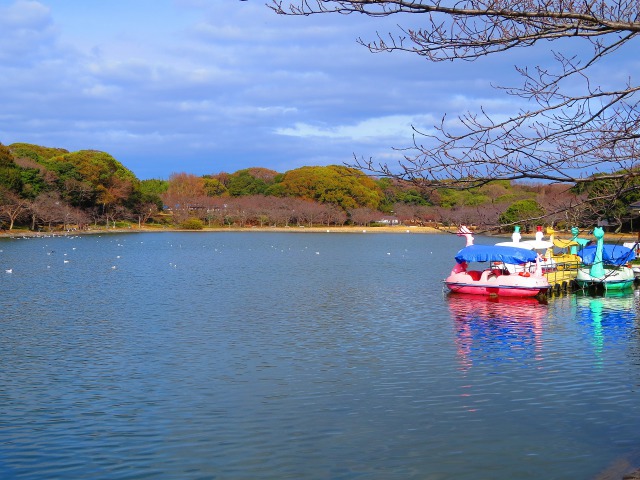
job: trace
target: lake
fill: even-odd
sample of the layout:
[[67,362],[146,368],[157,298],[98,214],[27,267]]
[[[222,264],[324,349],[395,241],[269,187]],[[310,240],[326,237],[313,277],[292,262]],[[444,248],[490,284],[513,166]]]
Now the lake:
[[573,294],[550,297],[545,304],[531,299],[498,300],[443,294],[443,283],[464,240],[451,235],[234,232],[206,233],[165,232],[0,240],[0,479],[454,479],[593,479],[626,463],[640,468],[640,340],[637,290],[613,298]]

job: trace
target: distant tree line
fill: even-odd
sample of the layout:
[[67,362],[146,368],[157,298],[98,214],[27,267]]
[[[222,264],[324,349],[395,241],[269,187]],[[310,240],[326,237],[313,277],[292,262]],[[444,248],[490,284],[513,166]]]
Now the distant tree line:
[[[92,150],[70,151],[21,143],[5,146],[0,143],[0,228],[12,230],[16,226],[33,230],[84,228],[92,226],[164,225],[195,229],[225,226],[338,226],[347,224],[367,226],[391,219],[405,225],[441,225],[474,224],[481,228],[519,224],[529,229],[539,222],[561,227],[594,223],[600,216],[596,201],[600,186],[596,183],[588,185],[518,183],[502,180],[462,191],[441,185],[436,189],[418,189],[415,184],[392,178],[374,178],[355,168],[343,166],[307,166],[281,173],[260,167],[200,176],[187,173],[174,173],[167,180],[151,179],[141,180],[108,153]],[[622,226],[628,218],[628,202],[636,199],[623,197],[616,211],[608,202],[605,209],[619,213],[609,218],[614,225]]]

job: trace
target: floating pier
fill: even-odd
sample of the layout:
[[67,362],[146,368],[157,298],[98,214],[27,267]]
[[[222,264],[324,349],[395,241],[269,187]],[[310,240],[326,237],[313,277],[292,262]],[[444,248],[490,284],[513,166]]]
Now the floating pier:
[[550,285],[548,295],[564,293],[570,293],[580,289],[576,281],[575,281],[580,263],[576,261],[568,261],[564,262],[556,262],[555,268],[552,270],[544,273]]

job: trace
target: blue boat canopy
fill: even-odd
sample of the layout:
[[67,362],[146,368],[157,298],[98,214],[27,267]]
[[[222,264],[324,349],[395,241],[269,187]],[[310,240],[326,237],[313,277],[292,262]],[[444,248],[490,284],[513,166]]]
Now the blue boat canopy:
[[[635,259],[636,257],[635,252],[631,249],[622,245],[608,244],[603,244],[603,263],[609,265],[623,265]],[[591,245],[580,250],[576,253],[582,258],[583,263],[589,265],[593,264],[595,259],[596,245]]]
[[520,264],[528,262],[535,262],[537,255],[535,251],[520,248],[504,246],[486,245],[471,245],[460,250],[454,258],[458,263],[467,262],[475,262],[498,261],[510,264]]

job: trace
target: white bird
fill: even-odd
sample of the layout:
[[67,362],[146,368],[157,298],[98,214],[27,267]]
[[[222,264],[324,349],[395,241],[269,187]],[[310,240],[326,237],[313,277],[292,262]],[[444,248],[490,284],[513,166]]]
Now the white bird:
[[12,269],[6,269],[6,273],[12,273]]
[[69,263],[69,260],[64,260],[65,265],[67,263]]

